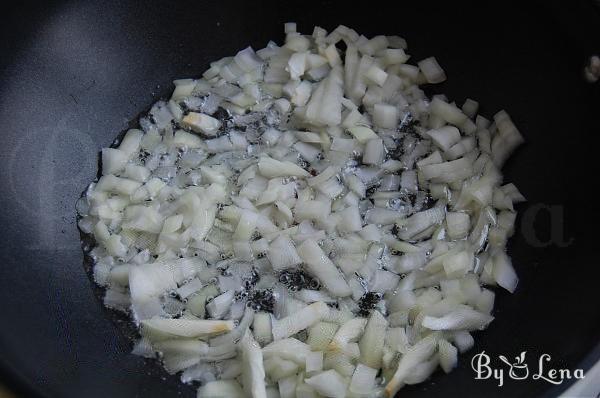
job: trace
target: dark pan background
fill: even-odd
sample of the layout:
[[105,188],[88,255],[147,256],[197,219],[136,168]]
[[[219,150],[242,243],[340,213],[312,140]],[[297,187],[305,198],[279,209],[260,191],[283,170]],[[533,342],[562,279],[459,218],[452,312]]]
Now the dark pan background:
[[[170,95],[172,79],[201,75],[210,61],[233,53],[249,44],[260,49],[270,39],[283,40],[283,22],[297,21],[300,30],[309,34],[316,23],[330,30],[342,22],[367,36],[396,33],[406,38],[415,61],[434,54],[448,73],[448,81],[428,92],[444,92],[460,104],[469,96],[481,102],[483,114],[489,117],[502,108],[507,109],[527,140],[506,167],[506,181],[514,181],[530,201],[520,206],[517,234],[509,248],[522,281],[515,295],[498,292],[496,319],[486,332],[478,334],[475,349],[461,358],[459,368],[447,377],[438,372],[429,382],[402,390],[402,396],[527,397],[557,395],[567,383],[555,389],[543,381],[508,381],[501,389],[492,381],[476,381],[469,363],[472,355],[483,350],[494,356],[503,354],[511,358],[526,349],[529,366],[534,368],[541,353],[551,354],[553,368],[589,367],[599,356],[600,316],[598,294],[598,212],[595,203],[597,152],[590,142],[599,132],[600,85],[586,84],[580,76],[588,55],[600,52],[600,16],[593,2],[443,2],[420,1],[312,2],[200,1],[174,2],[164,0],[135,2],[117,1],[14,2],[3,6],[0,24],[0,296],[0,377],[24,396],[49,397],[195,397],[195,388],[179,385],[177,378],[166,375],[155,363],[130,355],[131,344],[108,311],[102,307],[84,270],[74,212],[74,202],[96,174],[98,149],[108,146],[129,122],[161,96]],[[534,212],[538,206],[557,206],[551,223],[547,211]],[[545,246],[531,242],[548,240],[554,230],[554,243]],[[568,246],[558,245],[561,231]]]

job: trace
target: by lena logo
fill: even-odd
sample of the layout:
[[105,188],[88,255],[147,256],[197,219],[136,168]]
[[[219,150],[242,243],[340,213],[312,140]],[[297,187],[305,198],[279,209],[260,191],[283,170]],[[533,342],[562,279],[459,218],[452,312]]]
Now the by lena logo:
[[526,353],[524,350],[519,356],[515,357],[515,363],[511,364],[507,358],[503,355],[499,355],[499,359],[503,362],[509,366],[509,377],[515,380],[523,380],[528,378],[529,372],[528,366],[525,362],[525,357]]
[[510,361],[503,355],[498,356],[499,361],[498,366],[493,366],[491,357],[483,351],[481,353],[474,355],[471,361],[471,365],[476,375],[474,379],[479,380],[493,379],[497,380],[499,388],[504,385],[505,377],[505,370],[508,369],[508,377],[513,380],[525,380],[529,378],[536,380],[540,380],[557,385],[562,384],[565,380],[576,379],[582,379],[585,377],[582,369],[576,369],[572,371],[568,369],[556,369],[549,365],[552,357],[548,354],[543,354],[538,358],[535,370],[533,367],[531,373],[528,365],[526,362],[526,351],[521,352],[520,355],[516,356],[514,361]]

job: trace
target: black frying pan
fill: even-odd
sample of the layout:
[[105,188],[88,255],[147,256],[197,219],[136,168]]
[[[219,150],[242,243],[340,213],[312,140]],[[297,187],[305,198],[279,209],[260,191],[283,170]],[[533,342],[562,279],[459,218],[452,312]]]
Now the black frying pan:
[[508,381],[500,388],[495,381],[475,380],[469,359],[483,350],[493,356],[502,354],[512,358],[525,349],[532,368],[542,353],[551,354],[553,368],[587,368],[599,358],[600,315],[598,295],[597,208],[592,190],[598,183],[591,169],[598,159],[590,141],[599,131],[600,86],[587,84],[580,76],[587,56],[600,51],[600,16],[593,2],[469,3],[393,2],[284,2],[269,4],[250,1],[193,1],[174,3],[165,0],[140,2],[92,1],[29,4],[16,1],[2,11],[0,51],[0,205],[0,307],[0,368],[2,379],[24,396],[49,397],[194,397],[195,389],[164,373],[157,364],[129,354],[131,344],[118,317],[103,308],[84,270],[73,203],[96,174],[98,150],[106,146],[158,97],[169,95],[172,79],[199,75],[211,61],[233,53],[249,44],[258,49],[270,39],[283,40],[283,22],[297,21],[300,30],[310,33],[315,24],[331,29],[341,22],[366,35],[399,34],[406,38],[415,60],[434,54],[446,70],[450,80],[436,88],[461,104],[467,96],[479,100],[487,117],[506,107],[528,141],[506,167],[506,180],[515,182],[530,201],[520,207],[519,229],[509,248],[522,281],[515,295],[498,292],[494,321],[488,330],[478,334],[476,347],[461,358],[459,369],[447,376],[437,373],[429,382],[401,390],[401,396],[556,396],[569,382],[556,387],[542,380]]

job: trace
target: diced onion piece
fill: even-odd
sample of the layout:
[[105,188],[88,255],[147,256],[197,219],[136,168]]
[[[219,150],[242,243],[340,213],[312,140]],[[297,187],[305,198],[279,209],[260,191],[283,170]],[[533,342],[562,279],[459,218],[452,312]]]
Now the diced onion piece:
[[378,370],[378,369],[369,367],[361,363],[359,363],[356,368],[352,377],[349,388],[350,392],[359,395],[366,395],[370,394],[375,387],[375,380]]
[[448,183],[463,180],[471,176],[473,172],[472,163],[465,157],[459,159],[442,163],[419,166],[419,168],[424,178],[433,182],[440,183]]
[[265,372],[263,364],[263,357],[262,350],[249,331],[248,330],[240,342],[242,354],[243,369],[242,373],[244,389],[247,394],[254,398],[266,398]]
[[313,220],[317,221],[324,220],[329,216],[331,209],[331,202],[313,200],[307,201],[300,201],[300,200],[296,202],[295,211],[295,219],[298,221],[309,220]]
[[306,384],[312,387],[320,394],[329,397],[333,397],[340,398],[346,395],[347,381],[339,373],[332,369],[325,371],[317,374],[309,378],[305,379]]
[[317,125],[335,126],[341,123],[342,82],[341,69],[338,67],[334,67],[327,78],[321,81],[318,85],[306,107],[306,118]]
[[120,144],[118,149],[122,151],[131,157],[133,155],[138,152],[143,136],[143,131],[136,129],[129,129]]
[[207,304],[206,308],[211,318],[220,319],[224,317],[231,306],[234,296],[235,291],[231,290],[216,297]]
[[178,100],[191,95],[197,83],[194,79],[180,79],[173,81],[175,89],[171,97],[174,100]]
[[457,212],[448,212],[446,215],[446,224],[448,236],[452,239],[460,239],[466,236],[470,229],[470,217],[467,213]]
[[131,195],[141,186],[140,182],[124,178],[118,177],[110,174],[108,175],[104,175],[101,177],[96,185],[96,191],[104,191],[111,192],[124,195]]
[[305,262],[310,273],[317,277],[329,292],[338,297],[343,297],[351,295],[351,290],[347,283],[340,272],[326,255],[315,241],[311,239],[306,239],[298,248],[298,253]]
[[311,351],[310,346],[294,338],[288,338],[286,339],[278,340],[271,343],[264,347],[263,348],[263,354],[265,358],[270,358],[276,356],[285,359],[293,361],[299,364],[305,364],[307,354]]
[[458,362],[457,353],[457,349],[450,343],[447,340],[441,339],[438,342],[438,348],[440,364],[445,373],[449,373],[456,367]]
[[509,257],[508,257],[504,251],[500,251],[494,255],[493,260],[493,277],[496,283],[510,292],[514,292],[518,283],[518,278],[515,272]]
[[365,76],[365,78],[374,83],[380,86],[382,86],[386,80],[388,75],[385,71],[378,66],[377,65],[373,65],[366,71]]
[[383,354],[383,349],[386,330],[388,326],[388,322],[379,311],[373,310],[366,326],[362,337],[359,342],[360,352],[361,353],[360,362],[372,368],[377,369],[381,367],[381,361]]
[[298,395],[296,394],[297,388],[297,375],[292,375],[278,380],[278,392],[280,398],[294,398]]
[[474,257],[472,252],[468,251],[462,251],[458,253],[444,258],[443,263],[443,267],[446,274],[449,278],[459,278],[463,276],[473,268],[474,261]]
[[102,151],[102,174],[105,175],[114,174],[124,169],[129,159],[129,154],[126,152],[119,149],[109,148],[103,148]]
[[431,112],[435,115],[441,118],[445,121],[452,124],[456,125],[460,125],[466,121],[467,117],[459,108],[454,105],[448,103],[443,101],[439,97],[435,97],[432,101],[430,105]]
[[193,131],[205,134],[209,136],[215,136],[219,130],[221,126],[221,122],[217,119],[205,114],[194,112],[189,112],[182,120],[182,124],[187,127],[191,128]]
[[318,372],[323,370],[323,351],[317,351],[315,352],[311,352],[307,355],[305,369],[307,373],[312,372]]
[[374,131],[367,127],[361,126],[355,126],[348,129],[349,132],[362,144],[363,144],[370,140],[374,139],[378,139],[377,135]]
[[303,261],[299,256],[290,238],[283,235],[280,235],[270,244],[268,252],[268,257],[273,269],[277,271],[292,267],[299,264]]
[[438,318],[429,316],[424,316],[422,324],[423,326],[432,330],[458,330],[462,329],[467,330],[483,330],[494,318],[492,316],[478,312],[468,307],[462,307],[453,311],[448,314]]
[[296,80],[300,78],[304,73],[306,69],[307,63],[307,53],[293,53],[288,62],[286,69],[290,74],[291,80]]
[[445,126],[438,129],[428,130],[427,134],[439,148],[445,151],[449,150],[453,145],[460,141],[460,134],[459,130],[455,127],[451,126]]
[[326,304],[322,302],[316,302],[287,317],[275,321],[272,329],[273,339],[278,340],[287,338],[317,323],[324,315],[329,310]]
[[401,358],[397,368],[392,378],[385,387],[385,393],[386,397],[390,398],[394,397],[413,368],[417,365],[428,359],[434,352],[437,347],[437,342],[440,336],[434,333],[425,337],[412,346],[408,350]]
[[493,139],[491,145],[492,156],[495,164],[499,167],[502,166],[512,152],[525,141],[524,139],[512,121],[509,115],[505,111],[501,111],[494,115],[494,120],[498,130]]
[[411,216],[400,225],[400,230],[398,234],[399,237],[404,240],[408,240],[417,234],[424,231],[431,226],[441,223],[444,219],[445,213],[444,209],[439,207],[433,207],[431,209],[416,213]]
[[345,346],[349,343],[358,339],[362,334],[367,323],[367,319],[363,318],[353,318],[342,325],[337,331],[333,337],[330,344],[328,346],[328,350],[335,351],[339,351],[343,350]]
[[143,182],[147,181],[150,177],[151,173],[147,168],[142,166],[131,164],[126,164],[125,169],[124,176],[128,178],[139,182]]
[[183,130],[177,130],[175,133],[173,143],[177,145],[183,146],[189,148],[198,148],[202,146],[202,139],[195,135],[189,133]]
[[337,213],[340,217],[340,220],[337,225],[340,232],[354,232],[362,230],[362,221],[360,215],[359,210],[357,206],[350,206]]
[[183,337],[205,337],[219,334],[233,330],[234,325],[233,321],[205,320],[185,319],[181,318],[177,319],[157,318],[144,320],[141,322],[142,328],[148,328],[152,330],[174,336]]
[[363,163],[373,165],[380,165],[383,161],[383,159],[385,154],[385,150],[383,145],[383,141],[380,139],[373,139],[368,141],[367,140],[365,147],[365,151],[363,155]]
[[319,322],[313,326],[309,329],[307,342],[313,351],[322,351],[326,350],[329,344],[333,339],[335,334],[339,327],[336,323],[330,322]]
[[466,331],[458,330],[460,331],[455,331],[452,335],[452,339],[455,345],[458,349],[461,354],[471,349],[474,345],[474,340],[470,333]]
[[205,384],[199,388],[197,394],[197,398],[217,397],[238,398],[242,398],[246,397],[245,393],[239,383],[234,379],[227,380],[220,380],[210,381]]
[[418,65],[425,78],[428,83],[440,83],[446,80],[446,76],[444,71],[438,63],[435,57],[429,57],[419,62]]
[[260,158],[258,165],[261,174],[266,177],[270,178],[292,176],[305,177],[309,175],[307,171],[292,163],[288,161],[279,161],[266,156]]
[[399,116],[398,109],[394,106],[386,104],[375,104],[374,107],[373,116],[374,124],[382,128],[393,129],[397,128]]

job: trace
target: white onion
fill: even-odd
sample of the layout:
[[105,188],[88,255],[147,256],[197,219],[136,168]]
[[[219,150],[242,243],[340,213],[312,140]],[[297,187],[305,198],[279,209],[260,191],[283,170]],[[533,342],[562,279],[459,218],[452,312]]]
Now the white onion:
[[463,353],[471,349],[474,345],[474,340],[470,333],[466,331],[457,331],[452,334],[452,339],[457,348],[458,348],[459,352]]
[[432,358],[426,361],[420,363],[413,368],[406,377],[404,381],[408,385],[421,383],[428,379],[433,373],[439,364],[439,360],[437,356],[433,356]]
[[263,353],[266,358],[277,356],[281,358],[293,361],[299,364],[305,363],[307,354],[311,351],[310,346],[294,338],[288,338],[272,342],[263,348]]
[[289,337],[317,323],[324,315],[327,311],[327,305],[322,302],[316,302],[291,315],[276,321],[275,322],[272,329],[273,339],[278,340]]
[[253,337],[251,333],[247,331],[241,341],[242,353],[244,389],[247,394],[253,397],[260,398],[266,398],[265,373],[263,362],[263,355],[260,347]]
[[332,369],[319,373],[316,375],[306,379],[305,382],[316,390],[320,394],[329,397],[341,397],[345,396],[346,388],[346,381],[339,373]]
[[455,127],[451,126],[447,126],[436,129],[428,130],[427,134],[438,147],[444,151],[448,151],[453,145],[460,141],[460,134],[459,130]]
[[373,310],[364,330],[364,333],[359,343],[360,351],[361,355],[360,362],[372,368],[377,369],[381,367],[381,361],[383,353],[383,349],[385,338],[386,330],[388,326],[388,322],[382,314],[378,310]]
[[297,382],[298,377],[295,374],[288,377],[279,379],[278,382],[278,392],[280,398],[295,398],[297,391]]
[[496,282],[499,285],[512,293],[515,290],[518,283],[518,278],[513,268],[509,257],[502,251],[499,251],[493,258],[493,276]]
[[349,388],[351,392],[360,395],[366,395],[370,393],[375,386],[375,378],[377,374],[377,369],[371,368],[361,363],[359,363],[356,368],[352,377]]
[[386,396],[393,397],[401,387],[406,378],[414,367],[428,359],[437,347],[437,342],[440,336],[434,333],[427,336],[408,349],[408,350],[401,358],[397,369],[392,378],[386,386],[385,390]]
[[215,380],[207,383],[198,389],[197,398],[214,397],[242,398],[245,397],[244,392],[238,382],[234,380]]
[[204,114],[191,112],[184,117],[182,121],[183,125],[190,128],[194,131],[203,133],[210,136],[214,136],[217,132],[221,126],[221,122],[216,119]]
[[341,325],[333,337],[330,344],[329,343],[328,349],[332,351],[337,351],[342,350],[348,343],[353,341],[357,339],[362,334],[367,323],[367,319],[361,318],[354,318]]
[[233,329],[233,321],[202,320],[181,319],[152,318],[141,322],[142,327],[155,331],[175,336],[186,337],[202,337],[219,334]]
[[315,275],[334,296],[342,297],[350,295],[351,291],[347,283],[337,268],[323,252],[316,242],[310,239],[306,239],[298,248],[298,253],[304,261],[311,273]]
[[438,116],[447,122],[456,125],[460,125],[466,121],[467,117],[459,108],[452,104],[445,102],[438,97],[435,97],[432,101],[430,107],[431,111],[434,115]]
[[457,330],[461,329],[468,330],[473,330],[482,329],[493,320],[492,316],[478,312],[467,307],[462,307],[442,317],[438,318],[427,316],[424,317],[422,325],[427,328],[434,330]]
[[228,291],[214,298],[211,302],[206,305],[206,308],[211,318],[218,319],[223,318],[226,314],[230,307],[233,301],[234,295],[234,291]]
[[365,151],[363,155],[363,161],[365,164],[376,165],[380,165],[383,161],[384,154],[384,150],[383,141],[380,139],[373,139],[366,142]]
[[[443,82],[447,76],[433,56],[411,65],[405,40],[397,36],[366,37],[343,25],[330,32],[317,26],[311,35],[302,35],[292,22],[285,24],[285,45],[270,42],[258,52],[249,47],[212,63],[200,79],[177,79],[171,100],[157,102],[139,122],[141,129],[130,129],[116,148],[103,148],[101,178],[91,185],[77,205],[79,229],[94,236],[94,280],[106,289],[105,306],[130,313],[141,329],[142,338],[135,353],[148,356],[161,351],[163,364],[170,373],[182,371],[182,380],[203,382],[198,396],[393,396],[402,385],[423,382],[440,366],[448,373],[456,366],[458,355],[475,344],[469,331],[484,329],[491,322],[495,295],[483,285],[498,285],[513,293],[519,280],[504,247],[515,231],[515,204],[525,199],[513,184],[502,185],[500,168],[523,139],[507,112],[499,111],[491,121],[478,114],[479,104],[469,99],[460,107],[442,94],[429,99],[418,84]],[[384,390],[377,377],[379,370],[389,382]]]
[[440,66],[435,58],[436,57],[429,57],[419,62],[418,65],[420,69],[428,83],[440,83],[447,79],[444,70]]
[[323,351],[315,351],[317,352],[312,352],[307,355],[305,368],[307,373],[310,372],[320,372],[323,368]]

